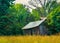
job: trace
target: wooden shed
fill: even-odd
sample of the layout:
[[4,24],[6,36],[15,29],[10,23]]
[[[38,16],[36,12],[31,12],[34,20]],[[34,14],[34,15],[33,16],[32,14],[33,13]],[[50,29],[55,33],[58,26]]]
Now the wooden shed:
[[28,23],[27,25],[22,28],[24,33],[24,35],[43,35],[47,34],[47,30],[44,24],[44,21],[47,19],[45,18],[41,20]]

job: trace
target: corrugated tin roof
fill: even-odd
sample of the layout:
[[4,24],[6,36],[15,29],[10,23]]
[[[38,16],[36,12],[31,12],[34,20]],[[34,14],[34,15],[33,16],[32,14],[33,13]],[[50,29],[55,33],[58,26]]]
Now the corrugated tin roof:
[[27,25],[22,28],[23,29],[27,29],[36,27],[40,25],[40,24],[46,20],[46,18],[43,19],[38,21],[31,22],[27,24]]

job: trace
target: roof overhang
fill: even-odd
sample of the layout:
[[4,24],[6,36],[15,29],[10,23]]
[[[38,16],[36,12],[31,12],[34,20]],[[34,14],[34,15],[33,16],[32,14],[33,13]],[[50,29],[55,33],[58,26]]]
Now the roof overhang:
[[46,19],[45,17],[44,19],[37,21],[31,22],[27,24],[27,25],[22,28],[23,29],[28,29],[36,27],[43,23]]

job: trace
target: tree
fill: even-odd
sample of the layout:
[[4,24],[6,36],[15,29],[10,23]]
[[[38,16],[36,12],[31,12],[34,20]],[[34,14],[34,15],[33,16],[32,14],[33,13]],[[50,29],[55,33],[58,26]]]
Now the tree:
[[5,35],[6,34],[6,30],[5,27],[7,26],[8,22],[8,17],[7,14],[8,16],[8,11],[7,11],[9,7],[13,2],[15,0],[0,0],[0,35]]
[[[56,6],[57,0],[31,0],[31,1],[29,1],[29,4],[36,8],[36,9],[39,13],[46,17],[50,13],[50,11],[52,11],[53,8]],[[39,7],[42,7],[43,8],[43,12],[41,10]],[[32,9],[32,7],[29,6],[26,6]],[[40,4],[41,6],[39,6]],[[43,13],[45,13],[43,14]],[[40,16],[41,16],[41,15]]]
[[[6,15],[7,11],[7,10],[11,4],[12,4],[14,0],[0,0],[0,17],[2,15]],[[4,13],[3,14],[3,12],[4,12]]]
[[34,21],[40,20],[40,16],[38,11],[36,9],[32,9],[31,15],[34,17]]
[[54,11],[50,11],[52,12],[47,16],[48,20],[47,18],[47,24],[49,25],[47,25],[49,32],[49,34],[55,34],[59,32],[60,32],[60,5],[58,6],[57,7],[52,10]]

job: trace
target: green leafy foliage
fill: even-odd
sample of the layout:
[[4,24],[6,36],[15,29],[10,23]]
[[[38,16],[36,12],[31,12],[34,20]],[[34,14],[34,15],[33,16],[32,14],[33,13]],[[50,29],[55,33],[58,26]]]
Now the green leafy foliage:
[[0,0],[0,17],[2,15],[6,15],[7,11],[7,10],[9,7],[13,2],[14,1],[16,0]]
[[53,12],[52,10],[51,12],[48,16],[47,19],[48,17],[47,21],[49,29],[47,29],[51,32],[49,33],[52,34],[60,32],[60,6],[56,6],[58,7],[54,8]]
[[0,0],[0,35],[1,35],[5,34],[4,35],[8,32],[6,32],[7,29],[5,28],[9,26],[6,25],[9,24],[8,17],[8,10],[9,6],[13,3],[14,0]]
[[[54,34],[60,32],[60,4],[56,4],[58,3],[55,1],[51,1],[50,3],[48,2],[43,6],[40,8],[41,7],[36,7],[36,9],[32,9],[32,12],[30,12],[28,8],[25,8],[25,6],[21,4],[13,4],[13,1],[16,1],[14,0],[0,0],[0,35],[23,35],[23,32],[22,27],[23,27],[30,22],[40,20],[40,17],[44,16],[43,17],[47,16],[47,21],[46,22],[49,34]],[[50,15],[45,15],[48,14]]]
[[31,16],[32,15],[34,17],[34,21],[39,20],[40,19],[40,15],[38,11],[35,9],[33,9],[32,12]]
[[[25,6],[21,4],[11,4],[7,10],[7,15],[2,16],[4,15],[2,15],[0,18],[0,22],[1,20],[0,25],[0,35],[23,35],[23,32],[22,27],[23,27],[27,24],[32,21],[39,20],[40,19],[40,15],[39,17],[38,12],[34,11],[33,12],[31,15],[30,11],[26,8],[25,7]],[[4,14],[5,14],[5,13],[4,12]],[[36,13],[36,14],[35,15],[35,13]]]

